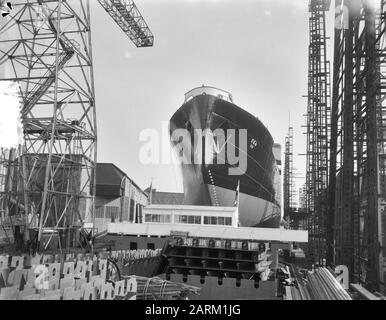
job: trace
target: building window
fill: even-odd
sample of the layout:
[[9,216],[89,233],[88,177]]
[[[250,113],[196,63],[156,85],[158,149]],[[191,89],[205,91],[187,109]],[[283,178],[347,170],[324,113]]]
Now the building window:
[[95,217],[98,218],[104,218],[104,206],[98,208],[96,208]]
[[143,212],[142,207],[143,209],[143,205],[139,205],[139,222],[142,222],[143,216]]
[[134,200],[132,199],[130,199],[130,208],[129,217],[129,221],[134,221],[134,209],[135,211]]
[[122,218],[123,221],[127,221],[129,217],[129,200],[126,196],[124,202],[124,207],[123,211]]
[[230,217],[224,217],[208,216],[204,216],[204,224],[209,225],[232,225],[232,218]]
[[106,212],[106,219],[116,219],[118,217],[119,209],[118,207],[110,206],[105,206]]
[[154,250],[155,250],[155,244],[153,243],[147,243],[147,249]]
[[151,222],[160,222],[160,215],[151,215]]
[[170,223],[171,219],[170,215],[162,214],[145,214],[145,222],[158,223]]
[[175,223],[186,224],[201,224],[201,216],[179,215],[178,214],[175,218]]
[[130,242],[130,250],[137,250],[138,244],[137,246],[137,242]]

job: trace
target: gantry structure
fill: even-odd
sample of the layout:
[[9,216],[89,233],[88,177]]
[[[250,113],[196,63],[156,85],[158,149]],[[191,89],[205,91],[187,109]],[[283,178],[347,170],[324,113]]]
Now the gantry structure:
[[370,290],[384,292],[384,280],[386,269],[385,258],[385,245],[386,218],[385,214],[386,196],[386,144],[386,111],[385,107],[386,89],[386,44],[385,40],[386,24],[386,4],[384,0],[375,1],[359,0],[350,1],[336,0],[334,55],[333,94],[332,105],[330,175],[329,200],[329,225],[333,231],[328,237],[328,263],[348,265],[351,281],[360,283]]
[[284,168],[283,190],[284,198],[283,196],[284,202],[284,220],[290,220],[290,214],[294,207],[293,203],[294,189],[293,191],[294,186],[293,173],[293,127],[289,126],[288,134],[285,138]]
[[307,222],[309,234],[309,240],[307,254],[310,259],[321,265],[325,265],[325,249],[327,198],[329,146],[330,128],[330,66],[327,56],[326,13],[329,9],[331,0],[310,0],[309,5],[309,20],[308,85],[307,102],[306,123],[306,134],[307,138],[306,153],[306,192],[305,196],[306,204],[306,209],[308,216]]
[[[96,112],[89,0],[14,0],[12,4],[12,12],[0,21],[0,65],[5,71],[0,80],[18,83],[21,105],[20,110],[23,128],[24,144],[18,156],[7,162],[12,174],[7,174],[7,185],[2,194],[2,204],[10,218],[10,224],[17,220],[24,221],[24,239],[27,243],[34,242],[39,251],[47,249],[55,237],[58,241],[58,249],[73,248],[90,238],[85,234],[84,223],[93,221],[97,154],[97,135]],[[105,10],[138,47],[153,46],[153,36],[133,2],[128,0],[115,1],[98,1]],[[12,185],[17,187],[10,189],[8,181],[13,181]]]

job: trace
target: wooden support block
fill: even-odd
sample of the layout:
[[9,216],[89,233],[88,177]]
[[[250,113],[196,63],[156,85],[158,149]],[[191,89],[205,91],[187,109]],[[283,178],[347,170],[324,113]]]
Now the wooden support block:
[[33,266],[29,271],[28,276],[28,280],[27,280],[29,284],[33,283],[36,289],[43,289],[47,290],[49,286],[49,270],[47,266],[43,265],[36,265],[38,266]]
[[61,298],[61,294],[59,289],[55,290],[46,290],[42,296],[41,294],[41,298],[45,300],[60,300]]
[[81,286],[81,298],[83,298],[83,300],[95,300],[95,290],[94,286],[90,283],[86,283]]
[[56,279],[60,280],[60,263],[50,263],[49,265],[48,263],[49,280]]
[[5,268],[0,268],[0,288],[7,287],[7,282],[10,271],[11,270],[7,267],[3,267]]
[[92,284],[94,288],[95,295],[95,299],[97,300],[101,299],[99,298],[101,293],[102,287],[105,282],[105,280],[101,279],[95,279]]
[[115,286],[114,291],[115,296],[123,297],[126,296],[126,291],[125,280],[123,280],[115,282]]
[[0,255],[0,269],[4,268],[8,268],[9,264],[8,266],[9,256],[7,255]]
[[86,283],[87,283],[87,279],[86,277],[82,277],[84,278],[75,279],[75,290],[80,290],[82,285]]
[[90,275],[90,276],[94,276],[98,274],[98,262],[97,260],[93,260],[92,263],[92,271]]
[[85,262],[83,261],[77,261],[76,264],[74,272],[74,277],[77,278],[84,278],[86,276],[86,272],[87,266]]
[[33,284],[26,283],[28,284],[25,284],[23,289],[24,291],[29,290],[33,290],[31,289],[35,290],[35,288]]
[[35,284],[35,280],[37,275],[35,273],[35,269],[37,265],[32,265],[30,269],[26,269],[28,270],[27,275],[27,284],[34,286]]
[[52,278],[54,279],[49,280],[49,285],[48,283],[49,290],[56,290],[60,289],[60,279],[58,278]]
[[92,260],[93,256],[91,253],[86,253],[84,257],[85,257],[85,260]]
[[42,260],[42,255],[37,254],[33,257],[31,257],[31,265],[40,265]]
[[137,292],[137,280],[134,278],[130,278],[126,280],[126,293],[130,292],[135,293]]
[[18,300],[23,300],[24,297],[31,296],[36,294],[36,290],[34,289],[29,289],[25,290],[19,291]]
[[24,300],[41,300],[41,296],[38,294],[32,294],[34,295],[25,296],[21,299]]
[[11,286],[13,287],[2,288],[0,291],[0,300],[17,300],[19,294],[19,290],[17,286]]
[[23,262],[24,268],[28,268],[31,267],[31,256],[26,254],[24,255],[23,256]]
[[62,297],[64,293],[64,289],[67,288],[72,287],[70,288],[75,288],[75,279],[71,278],[64,278],[60,280],[60,292]]
[[94,286],[94,282],[97,280],[103,279],[98,275],[93,275],[95,276],[91,276],[89,282],[93,284]]
[[108,257],[108,253],[104,252],[99,252],[97,256],[98,259],[106,259]]
[[73,278],[74,274],[74,262],[64,262],[63,266],[63,270],[62,273],[64,278]]
[[52,255],[43,255],[42,260],[42,264],[50,264],[55,262],[54,260],[54,256]]
[[81,295],[81,291],[80,290],[76,291],[74,288],[68,287],[70,288],[65,288],[64,291],[63,296],[63,300],[80,300]]
[[66,254],[65,257],[65,261],[68,262],[73,262],[74,258],[74,254],[69,253],[71,254]]
[[102,286],[102,284],[106,283],[104,282],[106,281],[98,276],[94,276],[96,277],[92,280],[92,285],[95,287]]
[[87,258],[84,262],[86,267],[86,275],[88,275],[92,273],[93,265],[93,261],[88,259]]
[[98,267],[99,275],[104,279],[106,279],[107,269],[107,259],[101,259],[100,261],[99,259]]
[[8,286],[16,286],[20,289],[27,283],[28,271],[27,269],[21,270],[15,269],[9,273],[7,281],[8,282]]
[[76,260],[79,261],[83,261],[84,259],[84,254],[82,253],[78,253],[76,257]]
[[11,267],[16,269],[17,270],[21,270],[23,269],[24,259],[22,256],[12,256],[11,261]]
[[106,284],[102,284],[100,299],[101,300],[114,300],[115,294],[114,289],[111,283],[104,283]]

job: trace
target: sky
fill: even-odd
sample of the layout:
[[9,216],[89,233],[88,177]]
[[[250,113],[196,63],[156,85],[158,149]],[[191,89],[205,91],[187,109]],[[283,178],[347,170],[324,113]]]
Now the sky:
[[161,191],[183,192],[179,168],[172,164],[143,165],[138,157],[145,142],[139,140],[140,133],[147,129],[154,129],[161,132],[162,123],[167,122],[183,102],[184,94],[191,89],[203,84],[218,87],[231,92],[235,103],[260,119],[270,131],[275,141],[284,147],[284,140],[288,130],[289,120],[294,129],[294,164],[300,176],[304,176],[305,159],[296,154],[305,153],[304,116],[306,109],[307,74],[308,52],[308,0],[134,0],[156,38],[152,48],[137,48],[95,0],[91,4],[94,69],[98,131],[98,162],[110,162],[115,164],[144,189],[153,181],[153,187]]

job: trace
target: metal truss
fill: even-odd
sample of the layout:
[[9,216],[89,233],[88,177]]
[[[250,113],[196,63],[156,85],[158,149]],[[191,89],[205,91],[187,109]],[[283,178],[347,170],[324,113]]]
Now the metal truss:
[[37,227],[36,241],[43,249],[47,248],[53,237],[58,237],[60,249],[75,246],[84,221],[93,217],[93,197],[95,193],[96,129],[95,101],[90,27],[90,9],[88,0],[51,1],[39,0],[20,0],[12,2],[14,10],[0,23],[0,64],[6,71],[0,80],[6,80],[18,83],[22,100],[21,113],[25,141],[19,177],[26,196],[20,200],[21,213],[30,217],[25,227],[29,230],[34,223]]
[[285,158],[283,186],[284,192],[284,219],[287,220],[291,211],[292,211],[294,206],[293,201],[294,190],[293,189],[294,185],[293,180],[293,127],[289,127],[289,131],[287,136],[285,139],[285,152],[284,156]]
[[97,0],[105,10],[112,18],[124,32],[133,42],[137,47],[148,47],[153,46],[154,41],[154,37],[141,14],[135,4],[132,0]]
[[307,109],[306,118],[307,123],[306,176],[306,207],[309,215],[308,222],[309,239],[308,252],[309,258],[321,265],[325,265],[325,242],[326,232],[325,228],[327,199],[329,146],[330,130],[330,65],[327,59],[326,13],[329,9],[331,0],[311,0],[309,3],[309,10],[310,14],[309,23],[309,33],[310,37],[309,52]]
[[329,257],[336,264],[346,264],[349,268],[352,281],[362,283],[371,291],[379,290],[384,292],[385,259],[384,261],[385,247],[386,165],[385,149],[386,135],[386,84],[385,80],[386,64],[386,48],[385,35],[386,27],[385,0],[373,1],[364,0],[352,1],[336,0],[336,7],[342,8],[343,15],[338,12],[335,19],[344,19],[345,23],[342,28],[337,28],[335,32],[335,45],[334,86],[332,110],[331,169],[329,195],[331,204],[329,209],[330,227],[334,228],[333,238],[328,239],[331,249]]

